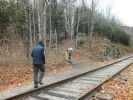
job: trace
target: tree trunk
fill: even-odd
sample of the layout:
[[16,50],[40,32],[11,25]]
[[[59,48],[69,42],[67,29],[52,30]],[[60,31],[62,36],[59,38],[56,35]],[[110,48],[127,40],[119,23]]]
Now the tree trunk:
[[51,48],[51,36],[52,32],[51,25],[51,0],[50,1],[50,9],[49,13],[50,19],[50,31],[49,44],[49,52]]
[[38,21],[38,28],[39,36],[39,40],[41,40],[41,24],[40,19],[41,21],[40,14],[40,0],[38,0],[37,8],[38,10],[37,9]]
[[55,43],[56,47],[56,55],[57,53],[57,33],[55,28],[55,37],[56,43],[55,41],[56,45]]
[[76,31],[77,32],[76,35],[76,47],[78,45],[79,35],[78,28],[79,30],[79,22],[80,16],[79,9],[77,7],[78,13],[77,11],[78,15],[78,21]]
[[30,38],[29,36],[30,40],[30,52],[32,48],[32,37],[31,24],[31,16],[30,5],[29,7],[29,30]]
[[92,39],[93,34],[94,24],[94,18],[95,6],[96,0],[94,3],[94,0],[91,0],[91,11],[92,9],[91,13],[92,11],[91,15],[91,19],[92,21],[90,31],[90,36]]
[[65,5],[64,10],[65,24],[65,28],[66,36],[71,38],[71,40],[74,34],[74,11],[75,13],[74,8],[74,4],[76,0],[70,0],[68,1],[64,0],[63,3]]
[[33,18],[33,33],[34,37],[33,35],[34,39],[34,45],[36,42],[36,32],[35,19],[35,1],[33,0],[33,5],[32,10],[33,14],[32,18],[33,16],[32,20]]
[[44,22],[44,35],[42,36],[44,36],[45,48],[46,49],[47,40],[46,33],[46,2],[45,4],[43,13],[44,15],[43,14]]

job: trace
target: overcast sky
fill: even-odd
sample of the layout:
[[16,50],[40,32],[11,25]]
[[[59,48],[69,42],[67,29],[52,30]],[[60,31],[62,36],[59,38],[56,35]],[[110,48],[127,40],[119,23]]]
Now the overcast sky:
[[112,14],[118,17],[124,24],[128,26],[132,26],[133,28],[133,0],[100,0],[99,4],[100,2],[100,5],[103,5],[104,4],[103,8],[104,7],[107,5],[111,4],[112,6]]

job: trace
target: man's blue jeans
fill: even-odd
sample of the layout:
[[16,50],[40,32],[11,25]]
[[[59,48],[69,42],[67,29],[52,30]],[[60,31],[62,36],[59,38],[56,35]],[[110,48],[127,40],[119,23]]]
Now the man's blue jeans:
[[[38,84],[36,83],[41,82],[44,76],[45,69],[44,68],[44,64],[34,64],[34,69],[33,67],[34,71],[34,84]],[[39,80],[38,79],[38,73],[40,69],[40,73]]]

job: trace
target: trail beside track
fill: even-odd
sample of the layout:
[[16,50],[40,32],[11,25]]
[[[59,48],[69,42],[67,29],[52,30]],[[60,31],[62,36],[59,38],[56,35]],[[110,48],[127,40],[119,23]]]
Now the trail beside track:
[[[26,94],[26,92],[10,98],[6,98],[12,100],[13,100],[22,98],[27,100],[32,98],[34,100],[40,99],[59,100],[74,100],[76,99],[81,100],[92,93],[101,85],[113,76],[122,70],[127,66],[131,64],[133,60],[133,58],[130,57],[130,58],[125,59],[118,62],[113,63],[109,65],[104,66],[100,68],[90,71],[77,75],[68,79],[65,79],[59,82],[51,84],[47,86],[42,87],[35,90],[28,91]],[[34,97],[33,95],[34,93]]]

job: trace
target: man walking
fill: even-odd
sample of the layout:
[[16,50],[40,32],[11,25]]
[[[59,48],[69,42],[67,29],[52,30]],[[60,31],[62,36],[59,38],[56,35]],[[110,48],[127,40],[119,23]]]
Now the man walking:
[[[41,86],[43,84],[42,81],[42,80],[44,76],[45,67],[44,69],[45,60],[44,49],[44,45],[42,41],[39,41],[39,42],[32,50],[31,56],[33,57],[33,61],[34,69],[33,67],[34,73],[34,88],[38,88],[38,82]],[[38,73],[40,69],[40,75],[38,80]]]

